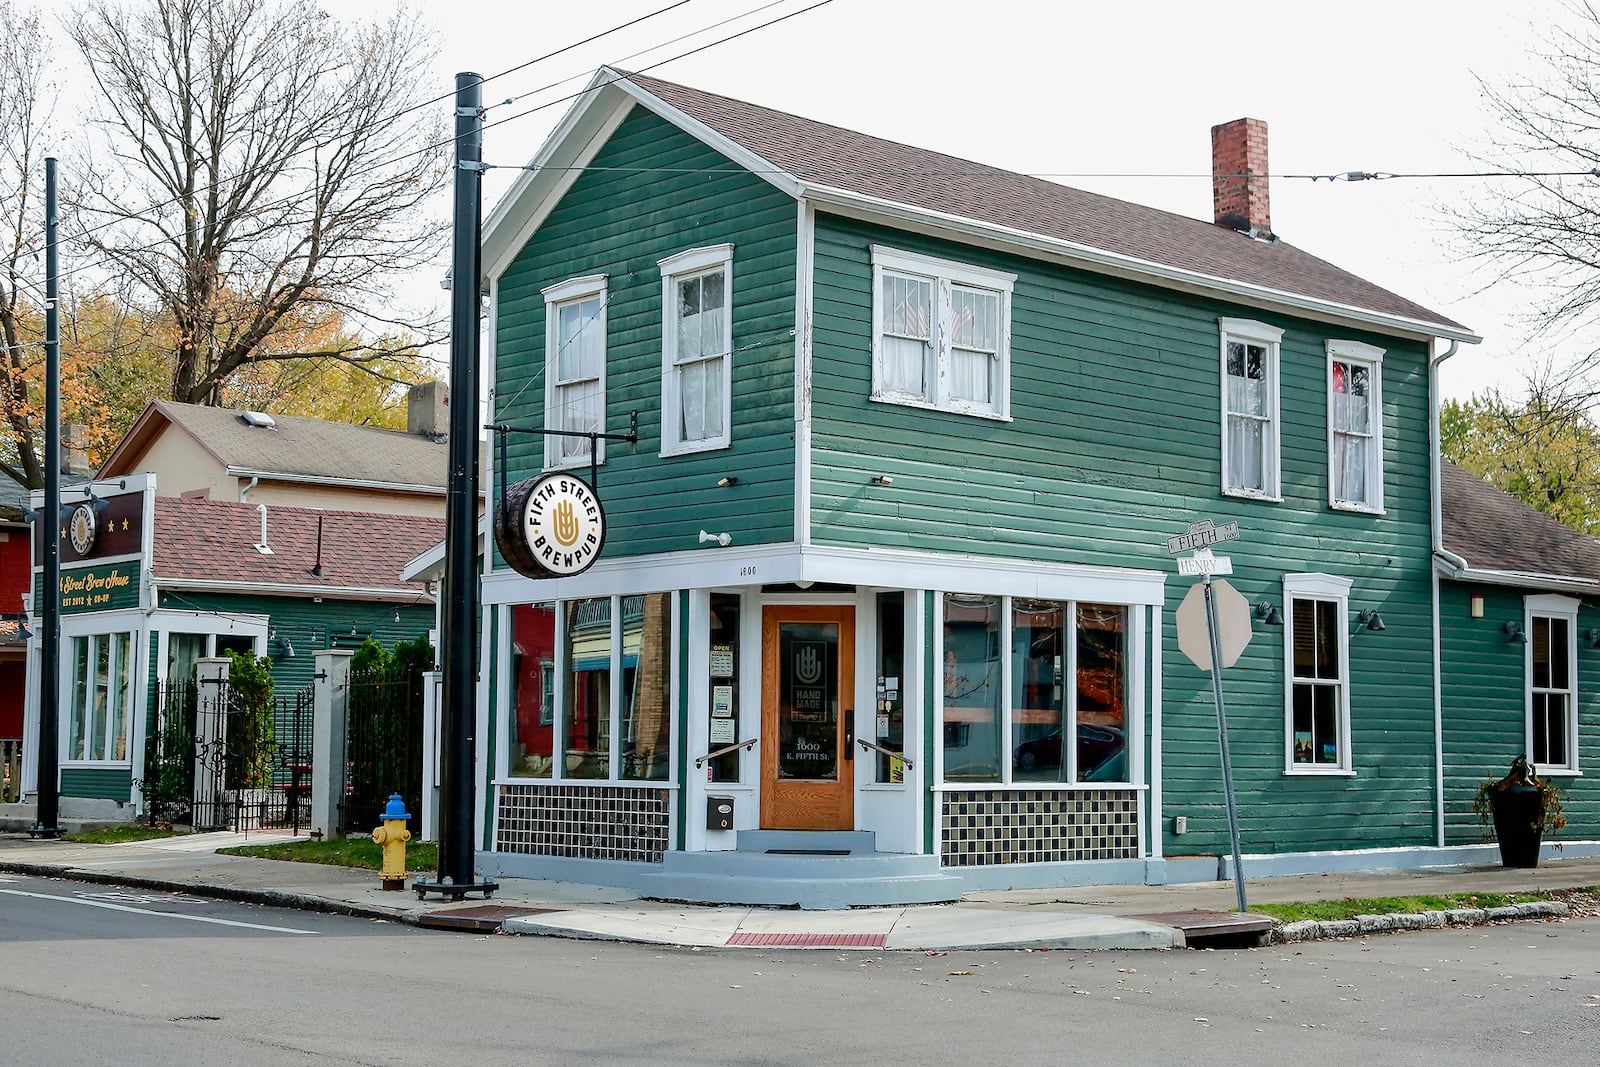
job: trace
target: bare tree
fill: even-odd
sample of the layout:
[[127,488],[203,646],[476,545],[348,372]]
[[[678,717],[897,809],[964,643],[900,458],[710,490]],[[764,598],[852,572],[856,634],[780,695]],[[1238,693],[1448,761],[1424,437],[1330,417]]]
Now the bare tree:
[[1539,349],[1580,344],[1577,363],[1555,383],[1547,371],[1529,371],[1528,389],[1548,393],[1553,383],[1564,400],[1592,404],[1600,395],[1589,380],[1600,367],[1600,346],[1585,337],[1600,323],[1600,12],[1590,0],[1568,0],[1569,17],[1548,32],[1528,64],[1533,73],[1501,85],[1481,85],[1492,122],[1493,150],[1478,157],[1480,162],[1517,174],[1457,203],[1449,212],[1465,253],[1492,268],[1494,281],[1508,280],[1528,286],[1536,299],[1528,317]]
[[46,76],[50,51],[37,14],[16,9],[10,0],[0,0],[0,219],[5,231],[0,251],[0,345],[4,345],[0,369],[0,416],[7,432],[0,446],[0,472],[29,489],[43,486],[43,468],[35,407],[28,390],[29,371],[41,361],[37,317],[43,305],[42,292],[35,291],[31,299],[25,289],[38,290],[40,273],[32,269],[34,254],[44,250],[44,220],[40,196],[39,152],[53,101],[53,89]]
[[[396,276],[427,263],[443,245],[444,225],[426,212],[426,202],[448,179],[440,103],[428,111],[424,76],[434,52],[419,21],[403,9],[376,23],[343,26],[306,0],[146,0],[132,11],[111,0],[91,0],[68,21],[68,33],[85,60],[101,97],[89,123],[93,144],[70,196],[87,245],[157,301],[173,321],[171,397],[182,402],[217,403],[228,377],[251,362],[320,356],[357,364],[391,359],[397,354],[381,343],[307,353],[291,341],[300,323],[329,313],[393,326],[389,286]],[[414,353],[416,334],[396,346]]]

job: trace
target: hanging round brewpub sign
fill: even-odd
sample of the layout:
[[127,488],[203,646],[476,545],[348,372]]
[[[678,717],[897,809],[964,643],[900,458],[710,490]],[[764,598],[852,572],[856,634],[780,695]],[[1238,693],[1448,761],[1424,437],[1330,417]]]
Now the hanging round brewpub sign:
[[596,561],[605,543],[606,527],[603,508],[591,485],[569,473],[552,473],[510,484],[495,515],[495,541],[507,563],[522,575],[538,579],[574,576],[585,571]]

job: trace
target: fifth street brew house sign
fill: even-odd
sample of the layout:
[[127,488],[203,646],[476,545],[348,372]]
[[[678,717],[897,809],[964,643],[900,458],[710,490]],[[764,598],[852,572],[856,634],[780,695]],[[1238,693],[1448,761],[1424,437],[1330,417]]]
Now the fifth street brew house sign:
[[496,543],[507,563],[524,576],[540,579],[574,576],[585,571],[596,561],[604,545],[606,532],[605,517],[599,499],[590,485],[570,473],[554,473],[522,480],[509,486],[495,517]]

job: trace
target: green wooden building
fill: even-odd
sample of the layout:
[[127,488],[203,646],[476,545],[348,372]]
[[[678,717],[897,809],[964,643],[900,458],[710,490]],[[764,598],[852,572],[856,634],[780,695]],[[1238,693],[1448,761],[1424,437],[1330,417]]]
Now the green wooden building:
[[[275,693],[282,695],[311,686],[315,649],[357,647],[370,636],[387,645],[427,635],[434,623],[434,605],[425,588],[399,578],[405,563],[443,535],[441,518],[335,510],[157,495],[157,475],[144,472],[64,488],[61,539],[61,624],[58,751],[61,812],[68,818],[131,818],[143,811],[143,762],[162,684],[192,679],[197,660],[242,651],[270,658]],[[24,750],[31,753],[38,739],[40,682],[39,613],[42,551],[35,538]],[[36,759],[24,761],[24,799],[35,792]]]
[[625,881],[657,895],[816,905],[946,897],[970,887],[1216,878],[1227,837],[1209,678],[1178,653],[1174,612],[1194,581],[1177,576],[1166,540],[1198,520],[1239,523],[1230,581],[1255,608],[1253,639],[1225,680],[1246,854],[1257,873],[1409,861],[1445,845],[1440,765],[1434,610],[1437,474],[1430,444],[1438,366],[1471,331],[1297,249],[1271,231],[1264,124],[1247,119],[1214,128],[1216,220],[1191,220],[650,78],[603,68],[485,224],[493,420],[522,429],[621,433],[637,413],[637,443],[512,434],[485,485],[596,463],[609,534],[600,562],[576,578],[532,580],[491,554],[485,566],[479,860],[496,872]]

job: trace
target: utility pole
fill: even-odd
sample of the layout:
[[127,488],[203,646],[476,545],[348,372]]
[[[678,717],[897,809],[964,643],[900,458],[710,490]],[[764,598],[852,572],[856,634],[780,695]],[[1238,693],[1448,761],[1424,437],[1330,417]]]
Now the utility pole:
[[59,327],[59,270],[58,266],[56,158],[45,158],[46,277],[45,336],[46,378],[44,500],[33,527],[43,550],[43,570],[39,589],[41,628],[41,665],[39,675],[39,726],[37,738],[36,821],[30,832],[35,837],[59,837],[60,649],[60,465],[61,457]]
[[481,75],[473,73],[456,74],[454,206],[452,280],[450,412],[449,421],[442,658],[443,698],[440,718],[442,807],[439,830],[437,883],[419,878],[412,884],[420,899],[430,890],[460,900],[466,892],[481,891],[488,897],[497,886],[493,882],[476,883],[474,864],[475,749],[478,604],[477,574],[478,438],[481,189],[483,116]]

